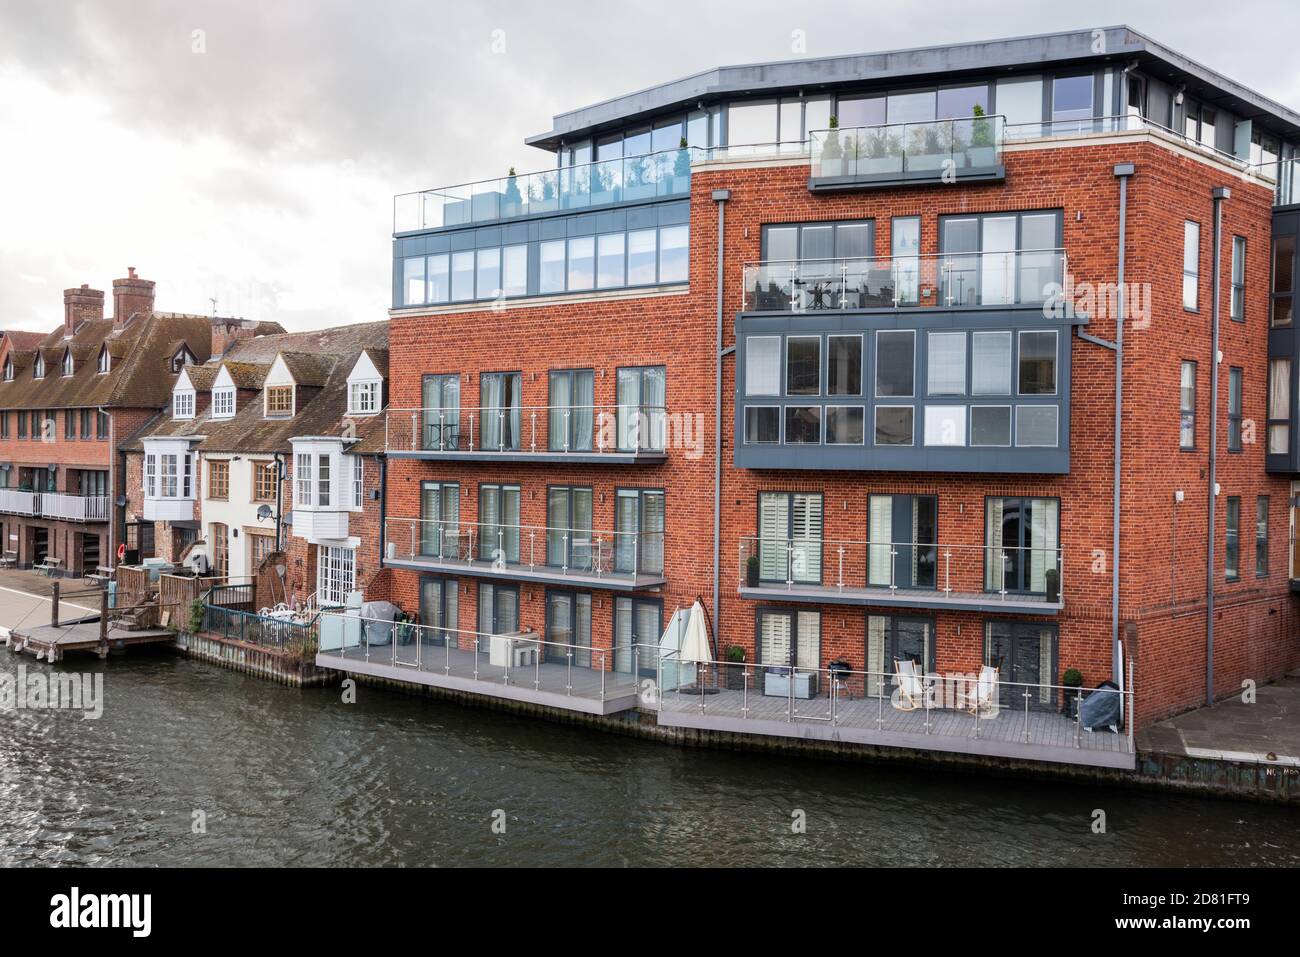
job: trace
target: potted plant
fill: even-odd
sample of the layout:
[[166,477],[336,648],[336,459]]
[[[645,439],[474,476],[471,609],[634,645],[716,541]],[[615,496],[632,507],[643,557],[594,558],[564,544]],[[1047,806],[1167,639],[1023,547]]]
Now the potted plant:
[[669,194],[673,195],[689,193],[691,158],[686,137],[681,137],[674,164],[673,174],[674,180]]
[[759,579],[760,569],[758,555],[750,555],[746,561],[746,583],[748,587],[755,588],[759,586]]
[[745,679],[747,654],[744,647],[737,645],[731,645],[726,649],[725,656],[727,664],[725,685],[730,690],[742,690],[745,685]]
[[1074,668],[1069,668],[1063,674],[1062,683],[1065,687],[1062,713],[1071,718],[1075,717],[1081,695],[1081,690],[1083,683],[1083,677],[1080,671]]
[[517,175],[514,166],[509,168],[504,196],[504,207],[501,212],[503,217],[516,216],[522,212],[522,197],[517,180]]
[[1052,568],[1046,570],[1044,576],[1045,580],[1046,598],[1049,603],[1057,603],[1060,599],[1060,574],[1059,569]]
[[819,164],[820,175],[824,177],[831,177],[843,175],[843,152],[838,133],[839,122],[837,116],[831,115],[829,120]]
[[993,167],[995,158],[995,141],[993,120],[987,116],[982,106],[975,104],[973,111],[974,120],[971,125],[971,132],[967,157],[967,166],[976,168]]

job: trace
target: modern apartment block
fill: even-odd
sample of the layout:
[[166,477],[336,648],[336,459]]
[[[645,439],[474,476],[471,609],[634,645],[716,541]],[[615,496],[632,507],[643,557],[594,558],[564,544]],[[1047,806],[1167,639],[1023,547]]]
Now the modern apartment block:
[[105,294],[86,285],[64,291],[64,322],[50,333],[7,332],[0,336],[0,536],[7,561],[25,567],[44,565],[61,574],[94,573],[98,567],[115,565],[114,554],[124,535],[116,502],[123,494],[123,471],[113,448],[169,402],[170,385],[184,364],[208,359],[209,320],[202,316],[157,312],[154,308],[154,281],[139,278],[131,268],[125,278],[113,280],[113,316],[105,317]]
[[382,442],[388,361],[388,322],[383,321],[289,334],[270,324],[213,324],[212,360],[183,368],[172,387],[170,406],[122,444],[128,478],[128,513],[150,529],[155,554],[178,566],[198,558],[204,572],[232,583],[257,584],[257,603],[339,608],[353,591],[381,594],[386,573],[380,566],[378,529],[382,507]]
[[[1298,341],[1291,331],[1298,223],[1293,179],[1300,115],[1124,26],[897,52],[719,68],[556,116],[550,130],[527,141],[555,155],[549,170],[397,196],[393,244],[392,372],[384,548],[394,601],[419,617],[432,648],[397,652],[377,674],[455,673],[453,658],[487,635],[532,632],[561,663],[601,671],[599,712],[636,706],[626,691],[611,705],[608,681],[663,676],[658,639],[674,610],[704,601],[714,658],[745,659],[744,686],[659,715],[659,722],[739,732],[835,737],[855,705],[869,705],[860,741],[887,745],[885,688],[907,667],[939,679],[923,692],[925,724],[894,740],[958,751],[986,750],[992,727],[936,694],[944,677],[994,669],[997,709],[1024,716],[1023,742],[1042,716],[1070,712],[1061,684],[1117,682],[1141,725],[1300,665],[1294,586]],[[473,676],[454,686],[506,696],[483,680],[476,652]],[[1055,744],[1081,748],[1075,721]]]

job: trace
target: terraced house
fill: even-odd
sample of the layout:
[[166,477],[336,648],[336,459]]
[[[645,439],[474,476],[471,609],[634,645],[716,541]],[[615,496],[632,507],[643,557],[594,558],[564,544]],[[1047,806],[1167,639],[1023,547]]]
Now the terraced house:
[[128,463],[128,512],[150,528],[158,557],[232,582],[252,584],[260,575],[259,602],[338,607],[353,591],[382,591],[378,536],[383,416],[388,362],[386,321],[298,333],[281,333],[277,327],[213,325],[212,361],[183,369],[173,385],[169,407],[121,445]]
[[130,268],[126,277],[113,281],[113,316],[105,317],[105,294],[86,285],[64,291],[63,323],[50,333],[6,332],[0,339],[0,531],[6,562],[26,567],[42,565],[57,573],[94,573],[99,566],[111,566],[118,543],[125,539],[116,502],[123,493],[123,475],[114,444],[132,433],[169,402],[170,387],[185,364],[207,360],[210,339],[207,317],[154,311],[154,281],[142,279]]
[[[1297,348],[1291,321],[1295,266],[1294,162],[1300,115],[1124,26],[916,50],[719,68],[562,114],[528,143],[553,154],[545,170],[397,196],[393,240],[392,375],[383,553],[394,601],[421,620],[420,641],[322,652],[321,664],[600,715],[650,706],[660,723],[719,731],[1132,766],[1131,728],[1300,665],[1293,569]],[[1090,721],[1120,733],[1086,733],[1073,684],[1111,686],[1124,714]],[[697,597],[707,610],[707,652],[671,636]]]

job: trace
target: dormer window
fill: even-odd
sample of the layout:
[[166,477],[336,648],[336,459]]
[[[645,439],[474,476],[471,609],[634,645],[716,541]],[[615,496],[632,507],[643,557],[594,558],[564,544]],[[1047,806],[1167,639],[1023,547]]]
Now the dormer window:
[[212,397],[212,412],[213,418],[232,418],[235,413],[235,389],[231,386],[214,389]]
[[45,375],[45,366],[43,356],[38,353],[33,368],[33,378],[38,379],[43,379]]
[[4,364],[3,375],[4,381],[13,381],[14,377],[14,367],[12,358],[7,358]]
[[179,373],[182,369],[188,365],[192,365],[195,361],[194,357],[187,347],[182,347],[173,357],[171,361],[171,370],[173,374]]
[[62,360],[61,367],[62,376],[67,377],[72,376],[75,370],[74,359],[71,350],[65,350]]
[[349,382],[349,391],[348,414],[353,415],[368,415],[376,413],[379,408],[381,384],[379,380]]
[[196,395],[194,391],[188,390],[177,390],[173,396],[173,419],[193,419],[195,412],[195,405]]
[[107,346],[103,346],[99,353],[97,361],[97,374],[107,374],[110,370],[110,354]]
[[294,387],[286,385],[269,387],[265,389],[265,417],[291,417],[294,412]]

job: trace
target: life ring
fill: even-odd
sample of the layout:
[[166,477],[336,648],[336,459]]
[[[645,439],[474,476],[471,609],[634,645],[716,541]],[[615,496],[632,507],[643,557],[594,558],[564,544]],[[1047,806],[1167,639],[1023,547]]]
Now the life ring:
[[124,542],[118,545],[116,554],[118,562],[120,563],[124,560],[126,552],[126,547]]

